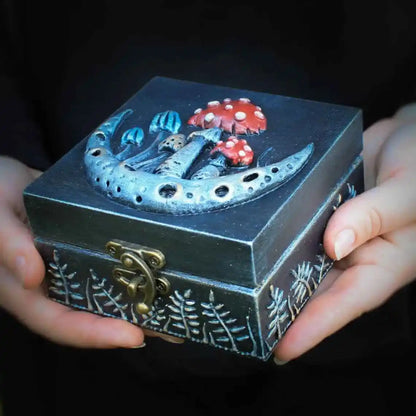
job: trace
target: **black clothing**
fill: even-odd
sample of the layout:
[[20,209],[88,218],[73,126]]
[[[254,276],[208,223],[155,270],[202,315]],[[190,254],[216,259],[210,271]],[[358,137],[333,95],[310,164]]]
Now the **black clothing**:
[[[171,2],[155,0],[144,6],[138,2],[105,0],[84,2],[2,1],[1,33],[0,153],[13,156],[35,168],[44,169],[68,151],[150,79],[157,75],[361,107],[366,127],[381,118],[390,116],[399,106],[416,99],[416,27],[413,22],[416,10],[415,2],[381,0],[371,7],[346,1],[326,3],[302,1],[279,3],[272,11],[265,3],[254,5],[250,2],[184,1]],[[256,361],[191,343],[172,345],[158,339],[147,339],[147,348],[140,350],[93,351],[57,346],[29,332],[5,312],[0,310],[0,395],[4,396],[5,416],[33,413],[49,415],[151,411],[157,413],[177,410],[180,415],[249,412],[294,415],[309,412],[344,414],[413,414],[415,374],[413,285],[399,292],[383,306],[352,323],[294,362],[282,367]]]

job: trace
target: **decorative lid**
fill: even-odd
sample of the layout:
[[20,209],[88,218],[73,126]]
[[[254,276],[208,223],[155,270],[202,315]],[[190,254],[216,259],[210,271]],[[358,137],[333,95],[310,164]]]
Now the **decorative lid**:
[[175,271],[252,287],[262,281],[285,250],[310,220],[359,154],[362,147],[362,130],[361,111],[355,108],[294,98],[160,77],[155,77],[27,189],[25,193],[27,209],[32,211],[31,224],[35,234],[41,238],[74,244],[89,250],[102,251],[106,241],[120,239],[158,248],[166,254],[166,267]]

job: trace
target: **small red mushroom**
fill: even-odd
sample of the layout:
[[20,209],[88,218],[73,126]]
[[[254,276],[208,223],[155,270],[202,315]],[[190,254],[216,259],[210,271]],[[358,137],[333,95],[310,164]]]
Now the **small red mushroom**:
[[220,127],[225,131],[234,134],[242,134],[259,133],[266,130],[267,121],[265,116],[260,107],[255,105],[247,98],[241,98],[237,100],[232,100],[226,97],[221,104],[219,101],[210,101],[205,109],[199,108],[195,110],[194,115],[189,118],[188,124],[197,126],[203,128]]
[[248,166],[252,163],[254,156],[254,152],[245,139],[239,139],[235,136],[231,136],[225,141],[218,141],[215,147],[210,152],[212,159],[209,164],[206,165],[196,172],[191,178],[193,180],[197,180],[220,176],[230,166],[236,167],[239,166]]
[[211,150],[210,154],[213,155],[216,153],[220,153],[227,158],[229,164],[233,166],[247,166],[251,164],[253,160],[254,154],[252,148],[248,145],[247,141],[243,139],[239,139],[234,136],[230,136],[225,142],[221,141],[217,142],[216,146]]

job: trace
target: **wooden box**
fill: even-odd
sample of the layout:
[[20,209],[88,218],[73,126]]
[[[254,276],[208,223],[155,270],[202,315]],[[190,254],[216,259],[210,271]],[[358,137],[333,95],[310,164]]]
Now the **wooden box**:
[[24,199],[37,247],[46,262],[49,297],[77,309],[125,320],[150,329],[264,360],[269,358],[273,348],[299,313],[332,266],[332,260],[325,255],[322,245],[323,232],[330,216],[343,201],[362,191],[362,113],[358,108],[160,77],[155,77],[25,190]]

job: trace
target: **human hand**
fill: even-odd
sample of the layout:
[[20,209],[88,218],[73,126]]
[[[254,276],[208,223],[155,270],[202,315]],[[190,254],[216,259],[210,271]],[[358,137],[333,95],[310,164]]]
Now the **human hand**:
[[140,328],[121,320],[101,317],[87,312],[75,311],[47,298],[42,287],[45,270],[43,260],[35,248],[31,234],[26,224],[26,217],[23,201],[22,192],[26,186],[42,173],[29,168],[16,160],[6,157],[0,157],[0,305],[31,330],[57,343],[80,347],[102,348],[121,347],[136,347],[143,344],[144,334]]
[[31,330],[57,343],[78,347],[99,348],[114,348],[118,347],[133,348],[144,346],[144,336],[157,336],[167,341],[175,343],[183,343],[182,339],[146,330],[122,320],[103,317],[86,312],[78,311],[55,302],[47,298],[43,289],[42,284],[45,273],[44,263],[34,245],[32,236],[28,227],[22,194],[26,186],[42,173],[31,169],[18,161],[7,157],[0,156],[0,305]]
[[369,127],[364,133],[364,145],[363,152],[365,179],[365,192],[346,202],[337,209],[328,222],[324,237],[324,246],[328,255],[337,261],[320,286],[281,340],[274,352],[276,362],[285,362],[298,357],[347,324],[361,315],[380,306],[398,290],[416,278],[416,188],[415,184],[416,172],[416,103],[400,108],[392,118],[382,120]]

